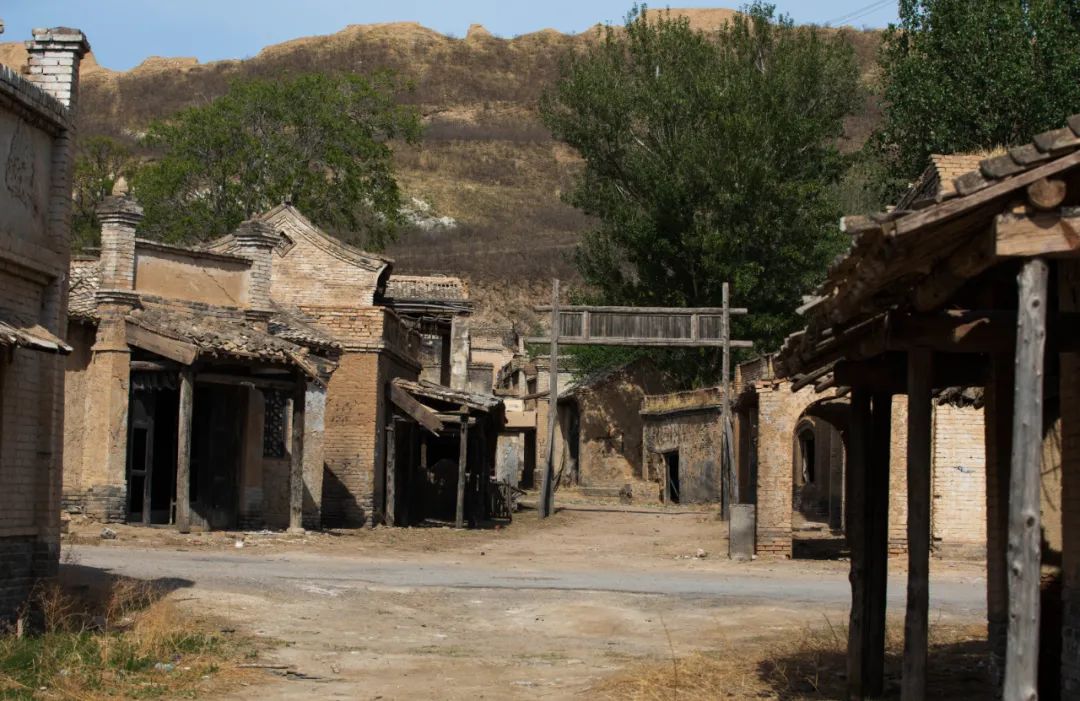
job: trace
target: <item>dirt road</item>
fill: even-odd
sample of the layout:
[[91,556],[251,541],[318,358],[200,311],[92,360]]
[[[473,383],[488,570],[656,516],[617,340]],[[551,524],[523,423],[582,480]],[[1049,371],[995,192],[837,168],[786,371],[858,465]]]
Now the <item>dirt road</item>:
[[[427,533],[420,529],[342,539],[334,543],[293,541],[293,546],[214,549],[73,546],[70,558],[83,566],[143,578],[171,578],[179,589],[172,595],[186,606],[200,607],[235,622],[242,630],[284,642],[270,657],[299,671],[307,678],[276,678],[228,697],[237,699],[334,698],[367,699],[552,699],[582,697],[596,680],[636,660],[668,658],[741,640],[767,638],[781,631],[845,619],[849,593],[845,562],[730,562],[722,558],[724,526],[707,513],[567,511],[542,524],[523,519],[506,531]],[[933,618],[978,621],[984,605],[982,572],[974,566],[937,566],[932,589]],[[903,610],[903,577],[890,578],[890,608]],[[366,548],[367,539],[398,538],[398,547]],[[694,557],[700,547],[708,553],[705,559]]]

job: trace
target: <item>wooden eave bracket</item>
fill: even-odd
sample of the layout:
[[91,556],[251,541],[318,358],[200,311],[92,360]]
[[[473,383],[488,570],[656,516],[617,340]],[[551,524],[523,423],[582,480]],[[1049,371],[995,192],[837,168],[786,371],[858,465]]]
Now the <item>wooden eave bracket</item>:
[[998,215],[994,222],[995,254],[999,257],[1074,256],[1080,255],[1080,208],[1062,208],[1056,212],[1015,213],[1009,212]]
[[436,435],[445,430],[445,425],[436,413],[428,407],[422,404],[406,391],[398,386],[390,384],[390,398],[394,405],[419,424]]
[[126,321],[126,340],[128,344],[156,354],[186,366],[193,364],[200,350],[193,344],[158,333],[131,321]]

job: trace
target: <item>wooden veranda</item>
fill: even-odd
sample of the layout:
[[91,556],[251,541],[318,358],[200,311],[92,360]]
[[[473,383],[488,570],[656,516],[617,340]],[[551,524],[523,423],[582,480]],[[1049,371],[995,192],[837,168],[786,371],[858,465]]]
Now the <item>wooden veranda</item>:
[[[1064,128],[1036,136],[1034,142],[981,162],[979,170],[955,179],[956,191],[875,217],[845,218],[843,228],[852,235],[852,250],[831,268],[826,281],[802,309],[807,327],[788,339],[778,358],[782,371],[798,386],[837,387],[851,397],[847,530],[851,548],[852,603],[848,645],[849,699],[876,698],[883,692],[891,394],[908,395],[907,495],[908,564],[902,699],[927,699],[930,519],[931,403],[933,394],[951,387],[975,387],[985,392],[987,464],[987,571],[989,636],[1006,701],[1077,697],[1080,689],[1080,366],[1080,121],[1078,115]],[[1045,427],[1059,421],[1061,428],[1061,568],[1043,567],[1040,499]],[[1061,620],[1040,619],[1040,579],[1061,579]]]

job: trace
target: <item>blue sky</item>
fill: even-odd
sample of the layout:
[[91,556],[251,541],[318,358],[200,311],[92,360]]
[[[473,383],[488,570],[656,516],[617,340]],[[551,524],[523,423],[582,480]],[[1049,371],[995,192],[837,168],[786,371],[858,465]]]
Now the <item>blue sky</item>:
[[[298,37],[335,32],[349,24],[400,21],[416,21],[444,33],[463,37],[471,23],[480,23],[497,35],[508,37],[549,27],[566,32],[583,30],[598,22],[619,22],[634,0],[401,0],[397,2],[361,0],[0,0],[0,17],[7,27],[0,41],[19,41],[28,38],[33,26],[72,26],[86,31],[100,64],[115,69],[128,69],[148,56],[194,56],[203,61],[253,56],[264,46]],[[854,26],[882,27],[896,19],[896,2],[863,0],[774,0],[779,10],[788,13],[798,22],[825,23],[852,17]],[[703,2],[680,0],[668,3],[650,2],[652,8],[738,6],[742,0]]]

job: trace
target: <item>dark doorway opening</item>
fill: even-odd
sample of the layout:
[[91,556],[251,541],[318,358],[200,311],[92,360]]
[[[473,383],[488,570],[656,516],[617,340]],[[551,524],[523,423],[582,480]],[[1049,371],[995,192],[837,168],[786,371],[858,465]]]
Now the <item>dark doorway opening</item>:
[[221,385],[195,385],[192,434],[190,499],[193,521],[211,529],[228,529],[237,527],[241,449],[245,433],[243,420],[246,415],[247,390],[243,388]]
[[679,457],[678,450],[665,453],[663,455],[666,468],[667,480],[667,502],[674,504],[680,504]]
[[804,431],[800,436],[800,448],[802,468],[802,480],[804,484],[812,484],[816,483],[816,448],[815,439],[812,431]]
[[524,433],[524,464],[520,484],[520,489],[533,489],[535,485],[536,459],[536,435],[535,431],[528,431]]
[[161,375],[152,382],[135,380],[130,403],[127,469],[128,493],[128,521],[149,524],[172,524],[174,513],[176,459],[176,439],[179,397],[176,389],[166,376]]

